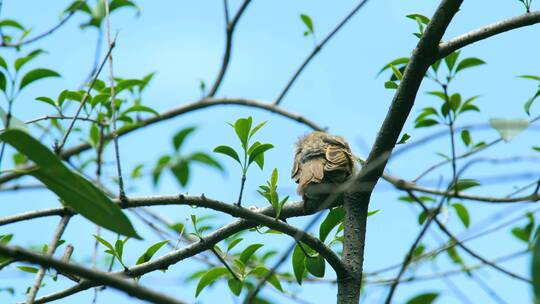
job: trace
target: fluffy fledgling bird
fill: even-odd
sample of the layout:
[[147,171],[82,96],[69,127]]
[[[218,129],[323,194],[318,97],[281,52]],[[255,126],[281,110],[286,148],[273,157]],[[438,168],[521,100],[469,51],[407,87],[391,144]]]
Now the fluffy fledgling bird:
[[305,198],[319,200],[327,196],[335,186],[344,182],[354,173],[354,160],[349,146],[345,139],[339,136],[334,136],[318,130],[300,138],[296,144],[293,167],[291,175],[293,180],[298,184],[297,192]]

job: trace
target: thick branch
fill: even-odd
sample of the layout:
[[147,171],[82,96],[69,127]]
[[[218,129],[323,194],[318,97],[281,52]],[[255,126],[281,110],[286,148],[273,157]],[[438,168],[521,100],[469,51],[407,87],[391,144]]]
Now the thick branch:
[[437,57],[439,58],[443,58],[449,54],[463,47],[468,45],[493,36],[502,33],[515,29],[540,23],[540,11],[535,11],[537,12],[528,13],[491,24],[469,32],[452,39],[451,40],[440,44]]
[[37,264],[46,267],[51,267],[56,269],[61,272],[64,272],[76,275],[101,285],[107,285],[125,292],[130,295],[140,299],[150,301],[154,303],[169,304],[184,304],[185,302],[180,301],[146,288],[140,285],[132,283],[112,274],[90,269],[70,263],[67,263],[50,257],[35,253],[19,247],[10,247],[0,244],[0,254],[18,260]]
[[438,45],[445,31],[451,20],[460,7],[462,0],[444,0],[440,4],[420,40],[406,68],[401,82],[398,88],[366,162],[359,174],[355,179],[356,185],[346,196],[344,208],[346,213],[345,220],[343,260],[348,269],[354,270],[353,279],[346,282],[338,283],[338,303],[358,303],[362,276],[363,253],[362,249],[366,231],[366,219],[362,216],[356,217],[347,215],[360,215],[367,210],[372,191],[384,171],[385,166],[402,130],[404,124],[411,110],[420,85],[429,66],[435,61],[438,51]]

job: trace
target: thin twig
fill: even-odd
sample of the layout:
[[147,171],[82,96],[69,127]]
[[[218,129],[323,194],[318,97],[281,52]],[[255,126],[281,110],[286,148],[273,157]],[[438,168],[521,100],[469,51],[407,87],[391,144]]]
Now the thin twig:
[[84,95],[77,110],[75,115],[73,117],[69,126],[60,143],[56,145],[55,149],[59,155],[62,149],[65,144],[70,133],[74,126],[75,122],[78,118],[82,109],[86,103],[90,95],[90,92],[94,86],[104,66],[107,61],[107,57],[111,54],[112,50],[115,46],[114,40],[113,42],[109,47],[107,54],[103,60],[92,80],[92,81]]
[[[48,246],[46,255],[51,257],[54,253],[71,217],[71,215],[64,215],[60,221],[58,225],[51,241]],[[27,304],[32,304],[35,298],[40,287],[45,274],[46,269],[43,265],[38,269],[34,283],[28,292],[27,297]]]
[[350,20],[369,0],[363,0],[358,4],[357,4],[349,14],[325,37],[320,44],[317,44],[313,50],[304,61],[296,71],[292,77],[288,82],[285,87],[280,93],[274,102],[274,105],[279,105],[293,84],[306,67],[311,61],[322,49],[329,40]]
[[239,20],[242,15],[252,0],[244,0],[244,1],[235,16],[234,16],[232,21],[228,22],[228,8],[227,1],[225,0],[224,4],[225,8],[226,28],[226,40],[225,51],[223,57],[222,64],[215,81],[206,97],[214,97],[223,81],[226,72],[229,64],[232,50],[232,46],[233,34]]

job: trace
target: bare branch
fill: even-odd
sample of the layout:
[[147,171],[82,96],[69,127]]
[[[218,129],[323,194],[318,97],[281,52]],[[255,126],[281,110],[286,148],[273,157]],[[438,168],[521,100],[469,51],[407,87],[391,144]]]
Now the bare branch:
[[76,13],[78,8],[85,4],[88,0],[83,0],[85,1],[81,1],[79,5],[78,5],[68,14],[56,25],[50,29],[32,38],[16,43],[12,43],[4,41],[0,42],[0,47],[10,47],[17,48],[23,45],[29,44],[37,41],[48,36],[53,33],[60,28]]
[[[48,249],[46,253],[47,256],[52,256],[56,250],[58,246],[60,240],[69,222],[71,215],[64,215],[57,226],[56,231],[51,241],[48,246]],[[34,283],[30,289],[27,294],[27,303],[32,304],[35,298],[40,287],[45,274],[46,269],[43,265],[38,269]]]
[[89,280],[96,283],[96,284],[110,286],[119,290],[123,291],[132,296],[155,303],[168,304],[184,304],[185,302],[181,301],[151,290],[138,284],[132,283],[114,275],[100,271],[90,269],[70,263],[66,263],[60,260],[38,254],[19,247],[10,247],[0,244],[0,254],[19,260],[37,264],[46,267],[51,267],[60,271],[73,274]]
[[228,22],[228,8],[226,0],[225,3],[225,14],[227,22],[226,27],[226,41],[225,50],[223,58],[221,67],[218,73],[218,75],[207,97],[214,97],[218,90],[222,82],[228,67],[232,50],[232,44],[233,34],[237,24],[248,5],[250,4],[251,0],[244,0],[241,6],[231,22]]
[[540,11],[535,11],[537,12],[528,13],[481,27],[452,39],[451,40],[440,44],[437,57],[439,58],[443,58],[449,54],[463,47],[468,45],[493,36],[502,33],[515,29],[540,23]]

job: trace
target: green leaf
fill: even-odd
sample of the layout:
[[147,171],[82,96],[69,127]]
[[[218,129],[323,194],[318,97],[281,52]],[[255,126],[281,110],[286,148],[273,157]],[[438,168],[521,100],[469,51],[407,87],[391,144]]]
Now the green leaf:
[[306,271],[305,265],[305,261],[306,257],[298,245],[296,245],[292,255],[292,263],[294,275],[299,285],[301,286],[304,275],[305,269]]
[[8,130],[0,135],[0,139],[11,145],[21,153],[25,155],[40,167],[27,173],[37,178],[43,183],[52,191],[61,198],[63,202],[88,219],[98,225],[117,233],[131,237],[140,238],[135,231],[131,223],[117,204],[113,203],[102,191],[93,184],[81,176],[69,170],[60,160],[55,154],[38,141],[25,132],[18,130]]
[[387,81],[384,83],[384,87],[387,89],[396,89],[398,88],[398,84],[392,81]]
[[444,58],[444,59],[449,71],[452,71],[456,61],[457,61],[460,52],[459,51],[455,51]]
[[22,79],[19,86],[19,90],[21,90],[25,87],[33,82],[44,78],[51,77],[60,77],[60,74],[59,74],[53,70],[40,68],[41,69],[35,69],[30,71],[22,77]]
[[5,19],[1,21],[0,22],[0,28],[3,27],[10,27],[18,29],[22,31],[26,30],[25,29],[20,23],[14,20],[10,19]]
[[392,66],[405,65],[409,62],[409,58],[407,57],[400,57],[402,58],[398,58],[392,61],[383,67],[377,74],[378,75],[379,75],[383,72],[388,69]]
[[540,90],[538,90],[524,105],[524,109],[528,116],[529,115],[530,117],[530,109],[535,100],[540,96]]
[[426,119],[419,121],[415,122],[415,128],[420,128],[427,127],[435,125],[439,124],[437,123],[439,122],[433,119]]
[[520,78],[529,79],[536,80],[540,81],[540,76],[532,75],[521,75],[516,77]]
[[470,132],[467,130],[465,129],[461,131],[461,138],[465,146],[469,146],[471,143],[471,139]]
[[533,150],[540,152],[540,146],[535,146],[537,147],[532,147]]
[[420,20],[420,22],[427,25],[429,23],[430,19],[427,17],[423,15],[415,13],[416,14],[410,14],[405,16],[408,18],[414,20]]
[[490,119],[490,123],[491,127],[498,131],[502,139],[506,142],[510,141],[518,134],[524,130],[529,126],[529,122],[524,119]]
[[314,28],[312,20],[309,16],[305,14],[301,14],[300,17],[302,21],[306,26],[308,30],[309,33],[314,34]]
[[229,288],[234,295],[239,296],[241,293],[243,285],[243,282],[235,278],[231,278],[228,280],[228,284]]
[[401,138],[397,143],[397,145],[401,144],[405,144],[407,140],[411,137],[409,134],[405,133],[406,134],[403,134]]
[[14,65],[16,71],[19,71],[22,66],[36,57],[42,54],[46,53],[46,52],[40,49],[38,49],[29,53],[27,56],[18,58],[15,60]]
[[338,207],[331,210],[330,211],[324,220],[321,224],[319,230],[319,237],[322,242],[324,242],[331,231],[332,229],[342,223],[344,218],[344,211],[342,207]]
[[212,152],[224,154],[232,158],[238,162],[241,166],[241,162],[239,157],[236,151],[232,148],[228,146],[223,145],[216,147]]
[[369,217],[376,214],[380,211],[380,209],[376,209],[378,210],[369,211],[367,215],[367,217]]
[[468,228],[470,224],[470,217],[468,212],[466,208],[463,204],[459,203],[455,203],[451,205],[455,210],[458,216],[465,227]]
[[0,90],[4,92],[6,92],[7,82],[7,80],[5,76],[1,71],[0,73]]
[[317,257],[307,257],[305,261],[306,267],[309,273],[310,273],[316,277],[320,277],[320,278],[324,277],[325,271],[325,259],[319,254],[315,256]]
[[147,106],[141,105],[135,105],[130,107],[125,111],[121,114],[126,114],[134,112],[144,112],[154,114],[155,116],[159,116],[159,113],[155,110]]
[[189,178],[189,169],[187,161],[183,160],[181,160],[171,167],[171,171],[178,181],[183,188],[187,185]]
[[171,159],[171,156],[167,155],[163,155],[158,159],[157,163],[152,172],[152,178],[153,184],[155,187],[158,183],[163,169],[167,166],[168,166]]
[[110,243],[104,239],[97,235],[93,235],[96,240],[103,245],[110,251],[112,255],[116,256],[116,252],[114,247],[113,247],[111,243]]
[[[259,266],[249,272],[249,274],[251,274],[259,277],[262,278],[266,277],[269,271],[268,269],[262,266]],[[282,287],[275,273],[269,277],[268,282],[280,291],[283,291]]]
[[430,293],[424,293],[416,296],[407,301],[406,304],[432,304],[440,294],[432,292]]
[[173,145],[175,150],[178,151],[184,142],[187,137],[196,130],[196,127],[187,127],[177,132],[173,137]]
[[0,58],[0,67],[4,68],[7,72],[8,68],[7,64],[5,60],[1,55]]
[[245,265],[247,262],[254,253],[263,246],[263,244],[255,243],[256,244],[252,244],[245,248],[240,255],[240,261],[242,261]]
[[266,121],[263,122],[254,127],[251,131],[249,135],[249,139],[250,138],[261,128],[268,122]]
[[537,237],[535,241],[534,246],[532,250],[531,273],[532,283],[536,300],[540,299],[540,238]]
[[258,157],[267,151],[273,148],[274,146],[271,144],[262,144],[253,149],[249,155],[249,158],[248,165],[252,163]]
[[243,238],[238,238],[236,239],[235,239],[229,243],[228,247],[227,248],[227,252],[228,252],[234,248],[235,246],[243,240]]
[[34,99],[48,104],[56,108],[56,105],[53,99],[49,98],[50,97],[40,96],[42,97],[38,97]]
[[456,93],[451,95],[449,100],[450,104],[450,108],[452,109],[454,113],[458,110],[461,104],[461,95],[458,93]]
[[224,169],[220,163],[208,154],[201,152],[192,153],[189,157],[190,160],[198,162],[209,166],[217,169],[222,172],[224,172]]
[[17,266],[17,268],[25,272],[30,273],[36,273],[38,272],[38,268],[34,267],[26,266]]
[[[457,181],[457,190],[459,191],[463,191],[467,189],[481,185],[479,182],[473,179],[462,179]],[[449,190],[454,191],[455,189],[455,185],[452,185],[451,189]]]
[[198,297],[198,296],[203,289],[207,286],[212,283],[220,277],[225,275],[228,274],[228,270],[224,267],[216,267],[209,270],[205,273],[202,276],[196,288],[196,292],[195,296]]
[[458,65],[456,69],[456,73],[460,71],[461,70],[468,68],[485,64],[486,63],[482,60],[478,58],[470,57],[471,58],[466,58],[461,61]]
[[393,73],[396,77],[398,80],[402,80],[403,76],[401,72],[393,65],[390,65],[391,70],[392,68]]
[[250,117],[246,118],[241,118],[237,120],[236,121],[233,127],[241,143],[244,150],[247,150],[247,146],[249,138],[250,131],[252,123],[252,119],[253,118]]
[[145,253],[140,256],[137,261],[136,264],[137,265],[150,261],[151,259],[158,250],[167,243],[170,241],[166,240],[163,240],[165,241],[158,242],[149,247],[145,252]]

